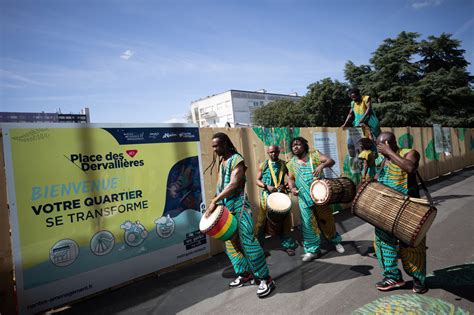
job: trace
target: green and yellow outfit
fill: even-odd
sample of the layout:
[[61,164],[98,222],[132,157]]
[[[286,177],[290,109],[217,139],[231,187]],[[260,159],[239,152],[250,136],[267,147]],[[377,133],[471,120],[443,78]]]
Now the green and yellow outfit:
[[[426,238],[416,247],[409,247],[403,243],[398,241],[395,237],[375,227],[375,246],[377,257],[379,264],[383,270],[383,276],[391,279],[400,280],[402,277],[401,272],[398,268],[397,255],[401,258],[404,270],[408,274],[412,277],[416,278],[424,284],[426,276]],[[419,192],[415,176],[410,176],[397,165],[391,161],[386,160],[378,178],[379,182],[406,195],[413,197],[419,198]],[[401,149],[398,153],[401,157],[405,157],[412,149]],[[399,244],[399,249],[397,252],[397,244]]]
[[[263,161],[260,166],[262,170],[262,181],[265,185],[277,188],[282,184],[284,184],[284,177],[288,172],[285,161],[279,160],[275,162],[270,160]],[[255,230],[255,234],[261,244],[263,245],[265,234],[265,224],[269,224],[267,221],[267,199],[270,193],[265,189],[261,191],[260,202],[260,207]],[[289,214],[283,222],[282,231],[279,236],[281,241],[282,246],[286,249],[293,249],[297,247],[296,241],[290,236],[291,230],[291,217]]]
[[[365,117],[363,122],[369,127],[369,130],[363,127],[364,137],[370,137],[369,131],[373,136],[374,142],[380,134],[380,125],[379,121],[374,112],[372,107]],[[359,121],[365,113],[367,111],[368,105],[367,105],[370,99],[370,96],[362,96],[360,102],[352,101],[351,104],[351,108],[355,116],[353,124],[354,127],[359,127]]]
[[359,159],[366,161],[367,165],[367,172],[365,180],[370,180],[374,178],[376,174],[375,155],[374,151],[368,150],[364,150],[358,155]]
[[[253,221],[249,212],[251,209],[250,203],[245,196],[244,188],[240,188],[235,190],[232,195],[224,199],[223,203],[228,209],[238,220],[238,230],[240,242],[243,252],[230,241],[225,242],[226,248],[226,252],[233,266],[234,270],[237,275],[242,275],[250,271],[256,278],[263,279],[268,277],[269,271],[266,262],[266,258],[263,250],[253,233]],[[245,163],[243,158],[240,154],[235,153],[227,160],[225,166],[220,163],[219,170],[219,176],[217,184],[217,195],[230,183],[232,171],[241,163]]]
[[318,223],[326,238],[334,244],[341,243],[341,236],[337,233],[331,208],[328,205],[324,206],[316,206],[310,196],[310,187],[313,181],[313,172],[321,163],[318,151],[312,151],[308,153],[308,160],[305,164],[300,164],[296,156],[291,159],[287,164],[288,170],[294,175],[296,188],[298,191],[298,202],[301,213],[303,240],[303,245],[305,253],[316,253],[320,251],[320,231]]

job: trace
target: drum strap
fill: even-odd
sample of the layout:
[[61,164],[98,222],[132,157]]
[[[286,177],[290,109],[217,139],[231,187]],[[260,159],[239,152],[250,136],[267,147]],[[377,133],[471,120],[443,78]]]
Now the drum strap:
[[267,161],[267,162],[271,175],[274,185],[275,188],[279,187],[283,176],[283,167],[284,167],[283,163],[280,162],[281,166],[279,172],[278,181],[277,181],[275,172],[272,165],[272,161],[268,160]]
[[434,202],[432,197],[426,186],[424,181],[418,171],[416,171],[416,175],[417,175],[419,181],[422,188],[425,192],[425,194],[429,202],[430,206],[434,206]]

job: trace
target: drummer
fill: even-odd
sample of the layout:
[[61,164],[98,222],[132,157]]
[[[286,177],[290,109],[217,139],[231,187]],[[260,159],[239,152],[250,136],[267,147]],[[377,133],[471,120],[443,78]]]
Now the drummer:
[[[383,280],[376,284],[377,289],[384,291],[390,290],[396,287],[400,287],[405,284],[401,272],[398,268],[398,262],[397,257],[401,258],[404,270],[407,274],[413,278],[413,292],[422,294],[426,292],[427,288],[425,283],[426,273],[426,237],[416,248],[408,247],[391,235],[375,227],[375,247],[378,261],[382,269]],[[419,192],[416,180],[416,173],[419,163],[420,155],[415,149],[400,149],[397,145],[396,138],[394,134],[390,132],[382,132],[377,139],[377,150],[386,158],[382,161],[380,173],[377,178],[379,182],[408,196],[419,198]],[[397,252],[397,244],[399,244],[399,249]]]
[[[270,224],[267,219],[267,199],[270,193],[277,192],[282,192],[286,193],[285,181],[285,177],[288,173],[285,161],[279,159],[280,149],[278,145],[272,145],[268,147],[267,152],[269,158],[260,164],[258,170],[256,183],[258,187],[262,188],[260,199],[260,209],[255,230],[255,234],[257,238],[262,246],[265,238],[265,228],[266,224]],[[288,213],[282,224],[279,235],[282,246],[289,256],[294,256],[297,245],[295,241],[291,236],[291,217]]]
[[307,140],[301,137],[296,137],[291,142],[291,147],[293,155],[292,159],[286,164],[289,172],[289,187],[294,196],[298,196],[298,202],[301,213],[302,223],[304,254],[301,259],[306,262],[311,261],[319,256],[320,252],[320,232],[318,222],[327,239],[335,246],[337,252],[344,253],[344,248],[341,243],[341,236],[337,233],[332,212],[328,205],[322,206],[316,206],[312,200],[310,194],[310,186],[315,178],[320,178],[323,174],[323,169],[335,165],[334,160],[316,150],[310,152]]
[[223,133],[215,133],[212,138],[212,147],[214,151],[212,162],[205,171],[211,168],[211,175],[218,158],[218,177],[216,197],[211,202],[204,215],[208,218],[212,212],[216,210],[217,205],[224,205],[238,219],[238,240],[228,241],[225,242],[226,252],[232,264],[237,277],[228,285],[232,288],[241,287],[246,283],[253,284],[257,279],[260,283],[257,292],[257,297],[262,298],[269,295],[275,287],[275,283],[269,275],[269,271],[266,262],[264,251],[255,237],[253,233],[253,221],[249,211],[251,211],[250,204],[245,195],[244,191],[246,178],[245,173],[247,167],[242,156],[240,155],[227,135]]

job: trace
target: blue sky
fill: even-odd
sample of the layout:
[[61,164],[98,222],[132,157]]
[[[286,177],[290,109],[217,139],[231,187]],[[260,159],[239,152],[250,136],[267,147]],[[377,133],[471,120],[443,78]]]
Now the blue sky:
[[376,0],[318,1],[254,0],[228,1],[176,0],[172,1],[48,0],[0,0],[1,45],[0,50],[0,111],[37,111],[54,112],[59,109],[64,113],[77,112],[85,106],[90,107],[92,122],[153,123],[180,121],[189,109],[191,101],[231,89],[254,90],[265,88],[268,92],[305,94],[307,85],[327,77],[344,81],[344,65],[349,59],[358,64],[367,64],[372,52],[387,38],[393,38],[402,31],[413,31],[421,34],[421,38],[445,32],[462,41],[466,59],[471,63],[468,69],[473,74],[474,52],[474,0]]

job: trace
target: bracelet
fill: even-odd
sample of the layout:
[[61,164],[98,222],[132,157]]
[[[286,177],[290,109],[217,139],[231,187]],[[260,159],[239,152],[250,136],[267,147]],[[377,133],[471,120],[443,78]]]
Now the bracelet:
[[268,192],[268,188],[267,184],[264,184],[264,190],[267,190]]

